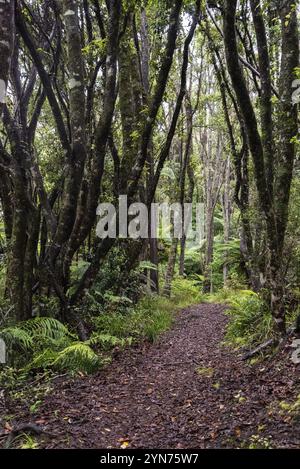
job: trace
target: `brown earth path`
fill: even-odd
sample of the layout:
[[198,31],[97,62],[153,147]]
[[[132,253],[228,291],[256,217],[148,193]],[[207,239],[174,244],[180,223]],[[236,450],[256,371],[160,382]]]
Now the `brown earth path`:
[[279,413],[277,402],[292,400],[300,391],[299,370],[290,361],[287,347],[272,360],[251,366],[243,361],[237,352],[231,350],[223,344],[225,327],[227,319],[222,305],[201,304],[178,313],[172,329],[161,336],[155,344],[141,344],[119,353],[110,366],[93,376],[57,381],[53,392],[46,398],[35,417],[24,412],[19,422],[31,421],[43,426],[51,436],[45,434],[39,437],[39,447],[54,448],[185,448],[218,448],[247,447],[254,439],[257,445],[295,448],[300,446],[300,423],[288,415]]

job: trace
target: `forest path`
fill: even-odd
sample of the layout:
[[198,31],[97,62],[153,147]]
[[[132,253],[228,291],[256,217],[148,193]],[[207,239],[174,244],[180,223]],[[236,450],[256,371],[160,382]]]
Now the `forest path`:
[[200,448],[238,447],[251,443],[251,435],[257,435],[267,445],[270,437],[272,446],[300,447],[300,423],[296,424],[271,410],[271,403],[291,397],[295,394],[295,383],[300,383],[295,370],[291,371],[290,360],[276,359],[277,361],[251,366],[242,361],[238,354],[223,345],[225,324],[227,320],[222,305],[202,304],[178,313],[174,326],[154,344],[141,344],[121,352],[107,368],[96,375],[58,382],[53,393],[47,397],[33,420],[43,425],[54,437],[41,436],[39,447],[56,448]]

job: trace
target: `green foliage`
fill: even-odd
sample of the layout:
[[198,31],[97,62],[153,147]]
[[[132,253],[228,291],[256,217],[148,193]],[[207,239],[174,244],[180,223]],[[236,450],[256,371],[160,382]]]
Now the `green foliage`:
[[4,251],[6,244],[5,231],[4,224],[1,220],[0,223],[0,256],[3,251],[4,253]]
[[79,342],[70,345],[63,350],[59,352],[52,364],[56,368],[61,369],[65,369],[69,371],[84,371],[88,373],[91,373],[98,369],[101,363],[99,356],[87,345],[81,342]]
[[79,342],[77,336],[69,331],[67,327],[56,319],[47,317],[38,317],[0,330],[0,337],[4,339],[8,346],[10,362],[19,367],[23,367],[24,374],[34,371],[52,369],[91,373],[107,362],[107,353],[116,347],[122,348],[137,340],[144,339],[154,342],[160,334],[171,326],[174,311],[178,309],[200,301],[199,288],[192,282],[186,279],[176,278],[173,284],[173,294],[171,299],[155,295],[145,295],[135,306],[129,298],[115,295],[109,292],[102,296],[111,306],[104,311],[93,318],[94,330],[87,342]]
[[34,449],[38,449],[38,444],[36,440],[33,436],[26,433],[22,433],[22,434],[18,436],[15,440],[20,440],[19,448],[22,449],[29,449],[33,450]]
[[144,334],[147,339],[151,342],[155,342],[155,341],[160,334],[170,328],[172,321],[172,317],[170,313],[160,310],[158,310],[153,313],[149,319],[145,324],[144,329]]
[[226,313],[231,317],[227,329],[227,339],[232,343],[239,346],[253,346],[261,343],[272,335],[273,331],[273,322],[271,314],[266,305],[259,295],[249,290],[240,290],[242,291],[237,291],[227,298],[227,302],[230,306]]
[[272,441],[267,437],[263,437],[259,435],[251,435],[250,440],[249,438],[249,442],[247,445],[246,443],[242,445],[243,448],[252,449],[272,449]]
[[[287,245],[286,250],[289,260],[289,268],[286,279],[291,289],[295,290],[299,289],[300,279],[300,246],[299,242],[300,230],[300,199],[299,195],[300,187],[300,173],[298,168],[295,172],[296,176],[293,181],[291,191],[291,197],[289,211],[289,219],[287,231]],[[300,304],[300,295],[298,295],[299,301]]]
[[161,173],[161,177],[164,178],[172,180],[170,181],[174,181],[176,180],[176,176],[174,171],[170,166],[166,165],[162,170]]
[[282,414],[287,414],[294,418],[298,419],[300,416],[300,394],[299,394],[294,401],[289,403],[290,402],[283,401],[279,402],[279,407]]
[[239,267],[240,267],[241,258],[240,243],[239,239],[231,239],[228,243],[224,243],[221,237],[215,237],[214,250],[214,256],[213,261],[211,266],[212,270],[212,283],[215,291],[219,289],[223,288],[223,268],[225,264],[229,269],[229,274],[228,285],[232,288],[243,288],[244,279]]
[[145,338],[153,342],[160,333],[166,330],[170,327],[172,320],[172,316],[170,311],[163,308],[167,300],[159,297],[149,296],[145,296],[139,304],[125,314],[119,312],[102,314],[94,319],[95,328],[97,332],[93,334],[91,339],[92,343],[101,343],[102,345],[119,346],[123,346],[139,339]]
[[200,248],[197,246],[196,248],[186,249],[185,256],[185,272],[187,276],[189,276],[202,273],[201,256]]
[[21,350],[26,351],[30,350],[33,346],[33,339],[26,331],[19,327],[15,326],[16,327],[8,327],[0,331],[0,336],[4,341],[7,347],[11,348],[15,347]]
[[188,279],[186,278],[178,277],[174,279],[172,286],[172,296],[171,300],[174,306],[175,304],[177,309],[183,308],[194,304],[198,304],[204,301],[205,297],[201,292],[197,281]]
[[[231,300],[235,298],[241,294],[240,290],[236,289],[232,289],[227,287],[225,287],[212,294],[205,295],[205,301],[209,303],[215,303],[230,304]],[[241,291],[246,292],[248,290],[243,290]],[[253,293],[250,289],[249,292]]]
[[49,346],[49,351],[60,349],[70,343],[76,337],[70,333],[66,326],[54,318],[42,317],[38,317],[20,323],[17,325],[4,328],[0,330],[0,336],[6,343],[8,351],[8,360],[13,362],[17,361],[19,365],[26,363],[33,357],[35,361],[35,354],[39,353]]
[[85,56],[89,59],[95,59],[101,56],[105,53],[107,44],[107,40],[105,39],[95,39],[90,42],[83,48],[82,49],[83,55]]
[[32,338],[41,338],[58,340],[65,337],[75,337],[69,331],[66,326],[59,321],[54,318],[46,317],[37,317],[17,325],[22,329],[28,333]]
[[172,314],[178,307],[182,307],[192,301],[195,301],[195,296],[198,292],[191,282],[184,279],[176,279],[174,282],[173,297],[170,299],[155,295],[147,295],[143,297],[137,305],[132,307],[123,313],[119,311],[101,314],[93,320],[97,332],[92,338],[97,337],[116,344],[117,345],[124,345],[124,341],[119,343],[114,338],[136,341],[140,338],[146,338],[149,340],[154,341],[160,333],[164,331],[170,327],[172,320]]
[[131,337],[121,338],[115,336],[108,333],[100,333],[94,332],[88,342],[91,346],[99,346],[104,349],[108,349],[108,350],[115,347],[123,347],[126,345],[131,345],[132,342]]
[[1,245],[0,248],[0,325],[1,323],[2,318],[4,315],[4,311],[7,310],[9,305],[5,304],[6,303],[4,299],[5,286],[6,270],[6,264],[3,259],[5,259],[4,254],[1,254]]
[[76,282],[76,281],[80,280],[80,279],[87,269],[89,267],[90,263],[82,259],[77,260],[79,261],[73,263],[71,266],[71,279],[72,283]]
[[54,362],[57,357],[58,352],[50,348],[46,348],[40,352],[35,353],[33,357],[25,367],[25,370],[29,371],[34,370],[45,369],[50,368],[52,367]]
[[155,298],[151,298],[146,299],[141,303],[137,312],[137,317],[143,318],[141,323],[142,325],[140,334],[152,342],[154,342],[160,334],[170,328],[173,320],[173,312],[172,308],[165,308],[165,299],[159,297]]
[[[86,318],[87,310],[91,317],[97,316],[105,312],[113,312],[120,311],[126,313],[129,308],[138,301],[142,294],[144,289],[144,270],[157,268],[149,262],[143,261],[134,269],[129,272],[121,270],[124,263],[128,261],[128,252],[127,254],[128,245],[127,241],[114,248],[111,252],[103,266],[92,288],[87,292],[85,302],[77,309],[83,313]],[[72,294],[81,275],[89,264],[85,260],[80,260],[72,265],[72,285],[68,294]]]
[[145,295],[135,306],[131,305],[127,310],[111,312],[105,312],[92,319],[96,330],[91,339],[91,344],[99,343],[103,346],[123,346],[129,343],[142,339],[146,339],[152,342],[155,341],[160,334],[170,328],[175,310],[201,302],[202,299],[199,288],[193,281],[181,278],[176,278],[173,283],[172,292],[172,298],[167,298],[156,295]]
[[69,371],[79,371],[90,372],[100,365],[100,359],[94,352],[88,344],[80,343],[75,335],[70,333],[66,326],[54,318],[43,317],[31,319],[15,326],[5,328],[0,331],[0,337],[7,343],[9,361],[14,363],[17,366],[23,366],[25,371],[51,368],[60,369],[66,369]]
[[157,270],[157,266],[149,261],[141,261],[138,266],[136,270],[136,272],[141,272],[145,270],[145,269],[155,271]]

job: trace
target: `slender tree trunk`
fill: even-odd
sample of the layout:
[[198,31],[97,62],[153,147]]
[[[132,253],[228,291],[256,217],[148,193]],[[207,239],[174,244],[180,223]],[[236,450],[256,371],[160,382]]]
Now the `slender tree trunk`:
[[[231,201],[231,193],[230,189],[231,175],[231,170],[230,157],[228,155],[227,160],[224,185],[223,198],[222,197],[223,210],[224,232],[224,244],[228,244],[230,239],[231,217],[232,210]],[[226,259],[228,254],[225,250],[224,254],[225,260],[223,267],[223,281],[225,287],[228,279],[228,265]]]
[[82,42],[80,30],[77,1],[72,0],[62,0],[62,10],[66,32],[66,35],[69,79],[68,83],[69,91],[70,120],[71,142],[71,153],[67,161],[67,165],[61,209],[56,232],[51,248],[49,258],[50,269],[54,270],[54,266],[57,258],[61,253],[56,268],[57,275],[61,278],[61,284],[63,281],[63,277],[68,278],[68,272],[63,273],[63,259],[65,252],[65,245],[71,235],[73,228],[75,222],[78,198],[83,175],[83,170],[87,154],[86,142],[85,115],[85,92],[84,69],[82,50]]
[[28,220],[27,239],[27,243],[25,256],[24,261],[24,309],[26,318],[32,317],[33,310],[32,306],[32,302],[34,281],[34,270],[37,264],[37,252],[39,236],[40,222],[40,209],[32,208],[31,212],[28,214],[29,222]]
[[212,269],[211,265],[213,260],[214,236],[214,211],[211,205],[206,209],[206,219],[205,223],[206,227],[206,245],[205,264],[205,268],[203,286],[203,293],[208,293],[212,292],[213,288],[212,281]]
[[[184,202],[192,204],[193,200],[194,184],[193,174],[193,170],[191,166],[191,157],[193,149],[193,109],[192,109],[189,96],[186,96],[186,111],[187,133],[185,151],[181,173],[180,201],[182,207],[184,206]],[[186,239],[186,235],[184,227],[184,210],[182,210],[182,236],[180,242],[179,274],[180,276],[184,276],[185,262],[185,255]],[[189,186],[187,195],[186,192],[186,176],[188,176]]]
[[172,281],[173,281],[176,262],[178,245],[178,238],[173,238],[169,254],[168,262],[165,277],[165,282],[163,290],[163,295],[167,297],[171,297],[171,291]]
[[89,235],[96,220],[96,210],[98,205],[101,188],[107,144],[109,138],[115,105],[116,93],[118,42],[121,10],[121,2],[115,2],[110,1],[111,6],[108,23],[106,66],[106,72],[105,87],[103,101],[103,112],[100,118],[95,131],[95,150],[91,151],[89,167],[86,171],[87,173],[82,182],[78,200],[76,218],[71,236],[67,246],[64,261],[64,274],[66,279],[68,278],[70,266],[75,253]]
[[11,179],[7,171],[0,167],[0,178],[1,182],[0,189],[0,198],[3,214],[4,225],[6,240],[7,243],[9,243],[11,238],[12,233],[13,219],[13,208],[11,203],[12,197],[12,190]]

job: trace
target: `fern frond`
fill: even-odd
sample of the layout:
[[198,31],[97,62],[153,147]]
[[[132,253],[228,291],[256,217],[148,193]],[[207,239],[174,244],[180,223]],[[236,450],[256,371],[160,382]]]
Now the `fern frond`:
[[41,368],[43,369],[51,367],[53,364],[59,353],[55,351],[48,348],[35,356],[25,368],[27,370],[32,370]]
[[245,290],[240,290],[240,293],[245,296],[252,296],[258,298],[259,298],[259,297],[258,293],[257,293],[252,290],[247,290],[243,289]]
[[19,324],[19,328],[27,332],[32,338],[39,337],[47,338],[56,340],[60,339],[64,337],[72,337],[74,338],[65,325],[64,325],[59,321],[57,319],[49,317],[37,317],[24,322]]
[[66,369],[72,371],[82,371],[87,373],[91,373],[97,369],[98,369],[101,363],[99,356],[87,345],[79,342],[71,345],[58,353],[57,357],[52,363],[53,366],[62,369]]
[[115,336],[109,334],[105,334],[105,333],[100,334],[94,333],[88,342],[88,344],[93,345],[99,345],[104,348],[109,348],[119,346],[124,347],[122,346],[128,345],[132,342],[132,338],[131,337],[125,338],[119,338]]
[[139,265],[136,270],[138,272],[140,272],[146,269],[148,270],[157,271],[158,269],[157,265],[149,261],[144,260],[146,261],[140,261]]
[[15,346],[19,347],[25,351],[28,351],[32,349],[33,345],[33,340],[29,333],[22,329],[18,327],[8,327],[6,328],[1,330],[0,333],[0,337],[3,339],[7,346],[10,346],[15,347]]

